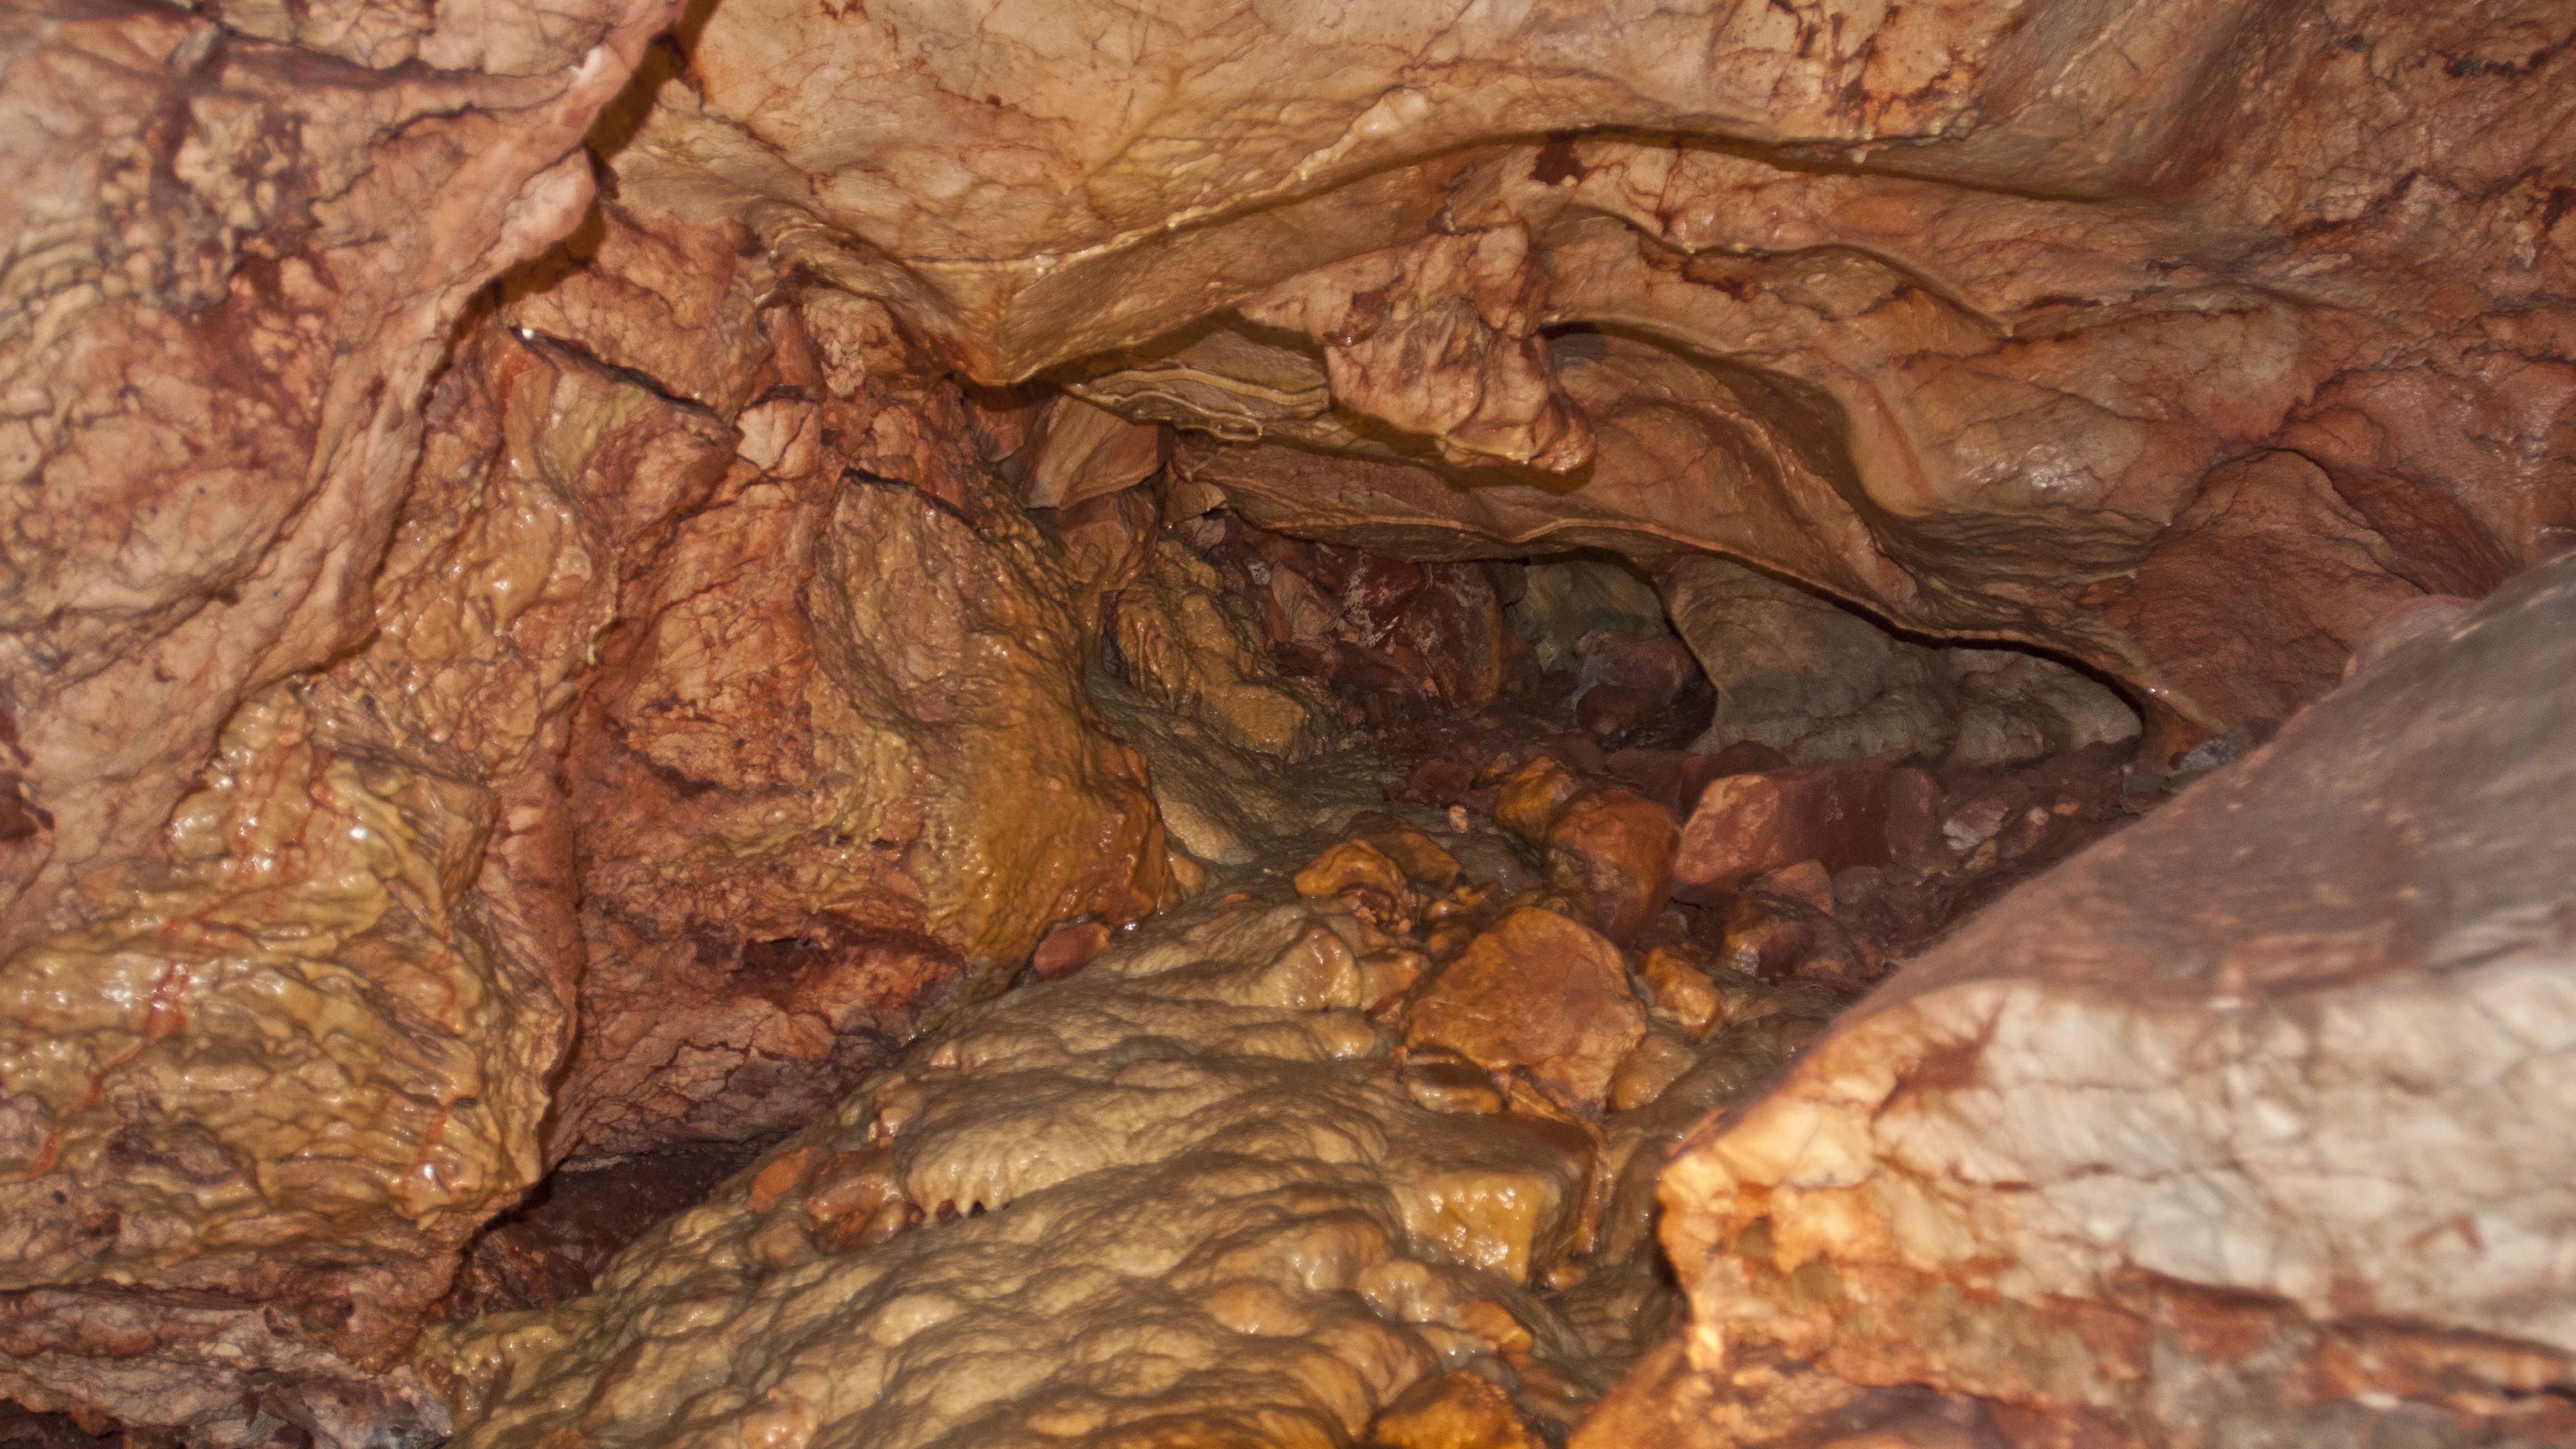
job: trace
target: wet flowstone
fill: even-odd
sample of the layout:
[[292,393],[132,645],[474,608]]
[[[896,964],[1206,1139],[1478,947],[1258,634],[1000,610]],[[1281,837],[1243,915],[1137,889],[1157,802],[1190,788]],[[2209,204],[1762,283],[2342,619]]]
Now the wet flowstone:
[[[1467,1404],[1558,1441],[1666,1324],[1676,1299],[1653,1267],[1651,1173],[1687,1122],[1774,1072],[1844,998],[1739,978],[1690,1026],[1638,993],[1618,949],[1545,892],[1462,868],[1441,818],[1419,811],[1430,830],[1380,817],[1287,882],[1229,892],[1115,944],[1068,979],[1019,989],[917,1047],[903,1065],[627,1252],[589,1295],[541,1314],[497,1314],[439,1334],[425,1360],[460,1407],[459,1444],[682,1444],[748,1424],[773,1443],[1000,1444],[1032,1441],[1335,1444],[1366,1431],[1383,1411],[1398,1436]],[[1588,960],[1583,994],[1551,986],[1568,950]],[[1633,1086],[1650,1041],[1657,1089]]]

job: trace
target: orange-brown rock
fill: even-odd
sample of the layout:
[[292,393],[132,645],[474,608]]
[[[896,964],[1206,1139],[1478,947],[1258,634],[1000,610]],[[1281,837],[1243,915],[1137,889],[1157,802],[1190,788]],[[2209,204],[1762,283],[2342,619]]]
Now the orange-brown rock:
[[1431,837],[1418,830],[1398,825],[1390,828],[1370,830],[1361,838],[1398,864],[1408,879],[1427,893],[1447,892],[1458,885],[1464,869],[1458,859]]
[[1105,923],[1093,919],[1060,924],[1050,929],[1033,950],[1029,966],[1041,979],[1055,980],[1078,971],[1105,948],[1112,938],[1111,928]]
[[1364,890],[1400,900],[1410,894],[1407,873],[1392,859],[1367,840],[1345,840],[1329,847],[1298,872],[1293,883],[1299,894],[1312,897],[1331,897],[1347,890]]
[[1543,848],[1560,810],[1581,791],[1581,783],[1551,756],[1537,755],[1503,779],[1495,808],[1496,822],[1529,844]]
[[1544,835],[1548,887],[1584,902],[1594,925],[1613,941],[1628,942],[1661,913],[1668,899],[1678,831],[1670,813],[1662,805],[1623,789],[1580,793],[1560,809]]
[[1521,1070],[1574,1103],[1597,1110],[1604,1101],[1620,1057],[1644,1033],[1645,1015],[1629,987],[1618,949],[1595,932],[1552,911],[1527,906],[1508,913],[1429,980],[1407,1012],[1407,1046],[1445,1047],[1496,1073]]
[[1763,873],[1812,859],[1830,871],[1887,860],[1888,769],[1882,762],[1854,762],[1797,766],[1769,772],[1721,777],[1707,786],[1682,826],[1673,864],[1674,891],[1686,900],[1713,900]]
[[1646,987],[1649,1005],[1670,1017],[1695,1038],[1724,1023],[1720,999],[1708,974],[1677,949],[1660,945],[1647,952],[1637,972]]
[[1385,1408],[1369,1426],[1368,1442],[1391,1449],[1537,1449],[1538,1442],[1504,1392],[1488,1380],[1472,1372],[1456,1371],[1423,1381]]
[[2576,1435],[2565,1405],[2523,1397],[2576,1371],[2576,1301],[2558,1264],[2576,1218],[2567,1140],[2542,1105],[2569,1094],[2570,980],[2576,741],[2559,682],[2576,668],[2576,559],[2512,581],[2464,623],[2401,646],[2283,726],[2277,738],[1958,929],[1837,1024],[1766,1098],[1703,1128],[1667,1171],[1665,1240],[1693,1298],[1690,1356],[1717,1375],[1768,1346],[1860,1383],[1915,1382],[1995,1400],[2031,1424],[2088,1425],[2106,1443],[2267,1436],[2278,1442],[2349,1442],[2402,1422],[2450,1442]]
[[571,1070],[557,1094],[555,1151],[628,1151],[665,1141],[756,1136],[804,1120],[899,1048],[928,1010],[1017,966],[1055,919],[1134,920],[1170,898],[1159,823],[1135,757],[1096,728],[1078,694],[1083,635],[1042,537],[999,504],[980,530],[911,487],[831,487],[814,471],[778,478],[741,463],[715,501],[679,529],[576,733],[569,762],[576,811],[602,824],[584,841],[583,920],[592,960]]
[[1829,915],[1835,907],[1832,877],[1819,861],[1804,860],[1769,871],[1746,882],[1746,889],[1792,899]]

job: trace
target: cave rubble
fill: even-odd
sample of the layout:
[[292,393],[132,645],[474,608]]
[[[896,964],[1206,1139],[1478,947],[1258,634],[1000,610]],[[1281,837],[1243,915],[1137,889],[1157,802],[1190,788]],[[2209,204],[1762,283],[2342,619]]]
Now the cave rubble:
[[[2576,516],[2576,15],[2560,0],[1852,5],[1830,0],[1529,6],[584,0],[542,7],[379,0],[11,0],[0,26],[0,1192],[0,1431],[32,1443],[421,1449],[439,1440],[678,1443],[651,1415],[778,1448],[868,1423],[939,1433],[965,1380],[867,1355],[940,1327],[863,1283],[1031,1241],[1087,1266],[1076,1321],[1120,1325],[1110,1198],[1228,1203],[1158,1225],[1170,1268],[1260,1214],[1273,1246],[1347,1219],[1368,1291],[1246,1270],[1234,1367],[1196,1303],[1170,1321],[1205,1370],[1172,1411],[1238,1438],[2013,1446],[2572,1442],[2552,1102],[2564,941],[2565,576]],[[1026,1064],[937,1065],[959,1041],[1045,1039],[1049,1004],[1116,1000],[1141,1037],[1068,1051],[1114,1117],[1127,1053],[1236,1081],[1222,1114],[1277,1156],[1219,1168],[1181,1127],[1049,1213],[892,1196],[860,1119],[935,1079],[962,1122]],[[1476,1121],[1539,1143],[1506,1177],[1572,1215],[1489,1240],[1426,1227],[1412,1174],[1479,1157]],[[1067,1365],[1053,1438],[1155,1436],[1163,1407],[1077,1332],[1034,1348],[996,1327],[989,1354]],[[628,1362],[674,1313],[746,1355],[684,1403]],[[866,1404],[760,1374],[805,1352],[930,1398]],[[1225,980],[1293,1051],[1239,1051],[1190,991]],[[602,1392],[596,1422],[557,1423],[507,1362],[524,1349],[561,1392]],[[1263,1114],[1311,1085],[1344,1119],[1310,1138]],[[800,1293],[831,1325],[794,1347],[753,1319]],[[2352,1168],[2440,1138],[2450,1166],[2385,1177]],[[1686,1307],[1654,1280],[1658,1181]],[[590,1215],[574,1185],[633,1181],[633,1212]],[[733,1160],[764,1164],[651,1231]],[[1333,1146],[1420,1131],[1428,1157]]]

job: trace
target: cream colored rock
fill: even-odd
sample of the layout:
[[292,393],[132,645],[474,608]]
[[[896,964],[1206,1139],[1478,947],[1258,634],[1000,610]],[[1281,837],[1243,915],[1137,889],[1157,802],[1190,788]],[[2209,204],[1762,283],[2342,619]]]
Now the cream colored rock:
[[[2032,885],[1904,969],[1759,1102],[1700,1132],[1665,1176],[1666,1241],[1694,1299],[1691,1357],[1710,1373],[1765,1344],[1859,1382],[1924,1382],[2057,1417],[2087,1414],[2145,1442],[2182,1432],[2324,1444],[2403,1417],[2459,1441],[2492,1425],[2545,1439],[2567,1431],[2564,1412],[2506,1407],[2576,1368],[2576,1313],[2566,1245],[2576,1238],[2576,1166],[2554,1124],[2575,1096],[2576,968],[2568,931],[2576,774],[2560,680],[2576,663],[2576,563],[2562,561],[2512,582],[2464,624],[2404,645],[2290,723],[2270,745]],[[2331,1361],[2339,1388],[2316,1395],[2291,1381]]]
[[[425,1361],[459,1408],[459,1446],[533,1445],[570,1431],[600,1445],[694,1444],[737,1435],[854,1436],[876,1446],[1019,1444],[1031,1430],[1093,1443],[1152,1432],[1206,1442],[1341,1444],[1413,1384],[1477,1354],[1478,1313],[1502,1304],[1541,1356],[1571,1351],[1562,1325],[1518,1284],[1568,1249],[1589,1165],[1548,1123],[1431,1113],[1370,1070],[1392,1043],[1362,1015],[1348,919],[1290,907],[1244,911],[1102,957],[1075,979],[1018,993],[973,1017],[617,1261],[594,1294],[546,1314],[501,1315],[437,1335]],[[856,1216],[886,1225],[856,1240],[836,1226]]]

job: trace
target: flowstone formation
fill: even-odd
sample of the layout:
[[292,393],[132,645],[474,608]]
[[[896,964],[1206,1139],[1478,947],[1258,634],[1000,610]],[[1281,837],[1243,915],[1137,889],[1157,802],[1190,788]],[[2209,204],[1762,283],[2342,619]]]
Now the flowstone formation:
[[[620,1258],[593,1294],[543,1314],[497,1315],[434,1337],[423,1362],[459,1407],[459,1445],[805,1443],[1339,1445],[1370,1431],[1432,1434],[1485,1401],[1494,1426],[1525,1436],[1524,1417],[1561,1435],[1660,1327],[1671,1296],[1648,1264],[1651,1169],[1682,1124],[1773,1071],[1841,999],[1829,991],[1742,981],[1688,1027],[1659,1010],[1655,1041],[1618,949],[1563,909],[1507,902],[1511,855],[1499,880],[1472,875],[1436,836],[1380,819],[1307,865],[1289,902],[1237,892],[1100,955],[1071,980],[1034,986],[977,1011]],[[1718,990],[1696,967],[1665,966],[1665,996]]]
[[[866,1243],[823,1234],[812,1262],[717,1259],[830,1184],[756,1207],[757,1173],[603,1265],[740,1161],[911,1148],[841,1141],[926,1055],[1049,1002],[1127,991],[1174,1068],[1319,1086],[1362,1152],[1281,1128],[1278,1162],[1218,1172],[1178,1128],[1116,1172],[1275,1198],[1287,1242],[1319,1192],[1370,1224],[1359,1260],[1491,1294],[1475,1325],[1246,1268],[1327,1343],[1274,1343],[1254,1429],[1421,1443],[1706,1431],[1799,1444],[1868,1435],[2214,1443],[2299,1404],[2426,1403],[2446,1434],[2557,1434],[2566,1344],[2523,1332],[2566,1271],[2503,1169],[2387,1208],[2417,1229],[2280,1278],[2245,1266],[2346,1209],[2287,1189],[2156,1199],[2219,1245],[2186,1265],[2145,1237],[1976,1194],[1886,1219],[1949,1245],[1864,1246],[1817,1225],[1859,1199],[1710,1155],[1883,1046],[1890,1104],[1986,1102],[1955,1080],[1993,1059],[1906,1035],[1941,990],[1889,987],[1770,1098],[1699,1071],[1743,992],[1851,996],[1957,929],[1936,960],[2053,981],[2017,933],[2116,932],[2131,891],[2259,891],[2263,873],[2123,875],[2115,859],[2220,860],[2256,822],[2281,858],[2349,861],[2345,923],[2270,925],[2275,899],[2118,946],[2133,1047],[2240,1032],[2275,977],[2320,991],[2364,967],[2467,980],[2412,933],[2487,918],[2442,880],[2523,891],[2509,936],[2564,909],[2529,872],[2555,837],[2461,787],[2344,827],[2345,782],[2276,762],[2359,712],[2496,589],[2557,618],[2530,573],[2576,541],[2576,18],[2560,0],[1875,6],[1792,0],[1533,6],[579,0],[555,6],[6,0],[0,16],[0,1388],[53,1442],[119,1432],[209,1446],[405,1446],[540,1423],[474,1312],[557,1306],[509,1330],[567,1396],[668,1325],[620,1318],[682,1277],[740,1310],[802,1272],[850,1332],[938,1336],[862,1279],[1056,1220],[1014,1204]],[[1277,958],[1208,936],[1188,971],[1120,933],[1242,889],[1371,953],[1419,950],[1422,980],[1333,1006],[1259,998],[1286,1057],[1229,1044],[1186,991]],[[1531,1228],[1517,1268],[1425,1227],[1412,1175],[1485,1162],[1468,1124],[1530,1121],[1585,1181],[1574,1248]],[[1740,1097],[1667,1184],[1694,1325],[1590,1412],[1625,1358],[1589,1327],[1650,1262],[1654,1147]],[[2428,1081],[2468,1085],[2548,1012],[2433,1010],[2411,1016]],[[1998,1186],[2092,1118],[2053,1109],[1961,1128],[1949,1166]],[[1361,803],[1410,810],[1498,894],[1435,920],[1437,862],[1379,823],[1316,853]],[[1156,1394],[1063,1344],[1068,1435],[1151,1420]],[[2409,698],[2431,715],[2530,712],[2533,683],[2489,662]],[[2500,1162],[2529,1110],[2508,1094],[2445,1107],[2463,1155]],[[2549,801],[2538,725],[2477,745],[2501,792]],[[2221,1373],[2205,1295],[2224,1292],[2276,1357]],[[1029,1047],[1123,1103],[1109,1037]],[[1165,1276],[1229,1232],[1217,1208],[1164,1225]],[[2060,1318],[2066,1378],[1991,1361]],[[2424,841],[2526,841],[2530,859],[2473,872]],[[752,1408],[690,1409],[707,1434],[805,1432]],[[1877,1273],[1900,1308],[1870,1319],[1825,1285]],[[2321,1034],[2315,1082],[2385,1046]],[[1212,1357],[1192,1402],[1225,1419],[1237,1381]],[[1244,1088],[1221,1115],[1255,1137],[1274,1093]],[[729,1318],[748,1355],[805,1352]],[[2096,846],[2026,903],[2014,884]],[[2179,1045],[2137,1077],[2188,1077]]]

